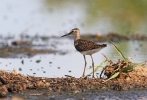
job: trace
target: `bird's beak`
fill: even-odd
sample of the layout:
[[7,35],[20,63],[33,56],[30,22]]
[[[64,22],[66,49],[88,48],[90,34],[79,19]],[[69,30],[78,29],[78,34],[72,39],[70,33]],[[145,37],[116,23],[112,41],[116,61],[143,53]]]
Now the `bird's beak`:
[[62,36],[62,37],[70,35],[72,32],[69,33]]

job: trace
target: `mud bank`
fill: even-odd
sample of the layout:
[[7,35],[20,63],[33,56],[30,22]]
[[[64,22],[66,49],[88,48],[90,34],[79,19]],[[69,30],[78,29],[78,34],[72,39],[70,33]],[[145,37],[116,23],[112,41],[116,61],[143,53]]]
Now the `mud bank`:
[[[46,78],[30,76],[25,76],[21,74],[16,71],[12,71],[11,73],[1,70],[0,73],[0,94],[3,98],[3,96],[7,96],[8,93],[20,93],[26,90],[35,90],[33,94],[32,92],[32,95],[51,95],[55,94],[72,93],[80,93],[88,91],[95,91],[114,90],[121,91],[121,90],[140,89],[147,89],[147,66],[138,66],[140,67],[136,67],[134,70],[127,73],[122,73],[116,78],[105,82],[106,79],[100,78],[87,78],[89,77],[81,78],[75,78],[70,76],[63,78]],[[41,94],[37,93],[36,89],[46,91],[42,93]]]

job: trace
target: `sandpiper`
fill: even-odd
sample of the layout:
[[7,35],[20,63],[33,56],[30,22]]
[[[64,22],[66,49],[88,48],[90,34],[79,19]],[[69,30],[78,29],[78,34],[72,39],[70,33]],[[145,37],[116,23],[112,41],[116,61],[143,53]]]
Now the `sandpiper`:
[[75,29],[72,29],[69,33],[62,36],[62,37],[73,34],[75,36],[74,45],[77,51],[79,51],[82,55],[83,53],[85,64],[84,69],[82,77],[85,77],[85,72],[86,66],[87,64],[85,55],[90,55],[92,60],[92,64],[93,70],[92,78],[94,78],[94,61],[92,55],[93,54],[99,51],[108,45],[106,44],[98,44],[94,42],[86,40],[80,39],[80,30],[77,28],[73,28]]

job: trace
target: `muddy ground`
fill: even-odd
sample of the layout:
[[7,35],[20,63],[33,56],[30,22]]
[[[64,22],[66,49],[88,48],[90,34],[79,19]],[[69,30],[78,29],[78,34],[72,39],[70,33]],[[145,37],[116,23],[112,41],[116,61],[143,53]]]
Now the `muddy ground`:
[[[37,98],[39,100],[38,98],[51,98],[51,99],[63,97],[64,99],[64,95],[67,99],[67,97],[76,98],[76,96],[83,97],[86,93],[87,95],[86,99],[87,97],[88,99],[88,94],[90,95],[91,93],[94,97],[98,94],[99,96],[99,93],[106,91],[108,91],[103,94],[107,94],[109,90],[110,91],[113,93],[115,91],[124,91],[129,90],[129,91],[133,90],[132,92],[132,94],[134,90],[138,91],[139,90],[143,90],[143,91],[147,90],[147,66],[146,65],[140,66],[139,66],[134,69],[133,70],[126,73],[121,73],[117,78],[110,80],[106,82],[106,79],[102,78],[87,78],[89,77],[81,78],[76,78],[69,76],[68,76],[64,78],[46,78],[30,76],[25,76],[21,74],[16,71],[15,70],[10,73],[2,70],[0,72],[0,95],[1,97],[10,96],[20,96],[28,99],[33,97],[34,95],[34,99],[36,96]],[[100,95],[100,98],[104,98],[106,97],[101,97]]]

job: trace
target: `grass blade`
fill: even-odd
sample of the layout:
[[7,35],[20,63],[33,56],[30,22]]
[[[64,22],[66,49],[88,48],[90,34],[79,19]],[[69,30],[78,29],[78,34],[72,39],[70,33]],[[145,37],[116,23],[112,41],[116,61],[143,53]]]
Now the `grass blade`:
[[96,72],[99,68],[103,66],[106,61],[105,59],[103,62],[94,69],[94,72]]
[[110,77],[110,78],[105,81],[106,82],[112,79],[117,77],[120,73],[121,72],[116,72],[115,74]]
[[140,66],[146,63],[147,62],[141,62],[143,63],[138,63],[131,66],[129,65],[128,67],[121,69],[121,72],[126,72],[133,69],[138,66]]
[[111,44],[112,43],[116,50],[126,63],[127,63],[127,61],[124,55],[123,54],[111,40]]
[[109,58],[103,54],[102,54],[110,64],[114,63],[109,59],[111,58]]
[[[102,67],[107,60],[104,60],[103,62],[94,69],[94,73],[95,72],[101,67]],[[87,76],[93,73],[92,71],[91,73],[87,75]]]

